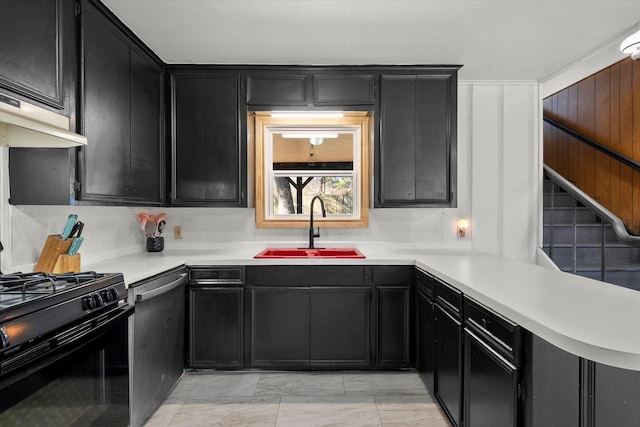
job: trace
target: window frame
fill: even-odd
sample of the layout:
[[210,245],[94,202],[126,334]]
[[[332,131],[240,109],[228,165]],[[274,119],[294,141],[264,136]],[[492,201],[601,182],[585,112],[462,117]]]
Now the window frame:
[[[343,215],[331,215],[325,218],[320,215],[314,216],[314,225],[323,228],[368,228],[369,190],[370,173],[369,168],[370,137],[372,118],[368,112],[353,112],[345,113],[345,117],[329,119],[310,118],[288,119],[272,118],[268,112],[254,112],[255,127],[255,209],[256,227],[261,228],[308,228],[310,218],[306,215],[272,215],[273,185],[274,176],[332,176],[353,176],[353,192],[354,214],[347,217]],[[340,128],[342,133],[346,129],[354,134],[354,155],[352,171],[336,170],[312,170],[308,171],[298,170],[273,170],[271,134],[292,130],[301,131],[301,127],[315,131]]]

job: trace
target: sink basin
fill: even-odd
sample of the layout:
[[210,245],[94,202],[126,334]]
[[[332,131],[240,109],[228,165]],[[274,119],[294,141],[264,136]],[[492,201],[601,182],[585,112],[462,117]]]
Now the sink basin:
[[358,249],[352,248],[318,248],[314,249],[302,248],[268,248],[253,257],[257,259],[274,258],[366,258]]

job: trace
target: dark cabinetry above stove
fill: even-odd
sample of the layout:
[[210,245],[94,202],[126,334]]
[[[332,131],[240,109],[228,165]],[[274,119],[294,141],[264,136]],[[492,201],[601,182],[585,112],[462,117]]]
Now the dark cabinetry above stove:
[[0,6],[0,82],[0,92],[7,92],[14,96],[39,103],[44,106],[68,116],[75,115],[75,71],[74,66],[75,45],[74,36],[75,2],[67,0],[4,0]]
[[[86,147],[69,149],[72,161],[53,157],[56,173],[47,175],[46,180],[60,182],[53,200],[37,182],[11,186],[12,202],[24,204],[65,204],[140,205],[247,207],[248,185],[247,145],[250,141],[247,116],[248,111],[289,110],[319,110],[372,111],[374,117],[375,207],[456,206],[456,91],[458,66],[410,66],[376,65],[312,66],[166,65],[99,0],[41,2],[44,7],[35,9],[34,39],[25,45],[13,35],[6,39],[4,31],[23,16],[30,16],[32,2],[3,2],[0,19],[11,24],[1,26],[0,54],[14,58],[33,76],[10,69],[4,60],[0,66],[0,90],[37,100],[50,108],[60,109],[89,141]],[[46,156],[34,151],[23,163],[26,169],[34,166]],[[18,43],[19,48],[6,46],[5,40]]]
[[119,27],[104,10],[85,0],[82,4],[81,24],[83,95],[83,131],[89,142],[80,152],[80,200],[124,204],[162,204],[163,154],[163,68],[161,62],[154,57],[124,29]]

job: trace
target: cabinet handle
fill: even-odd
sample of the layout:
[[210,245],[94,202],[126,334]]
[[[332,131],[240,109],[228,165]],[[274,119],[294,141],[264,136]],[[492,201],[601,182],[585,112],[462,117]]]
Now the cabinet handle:
[[468,336],[476,342],[484,349],[492,355],[501,363],[505,366],[513,370],[519,369],[512,363],[499,353],[487,343],[476,335],[470,330],[467,328],[465,328],[464,331]]
[[139,302],[150,299],[167,292],[185,283],[187,274],[186,273],[182,273],[179,278],[173,281],[168,284],[152,290],[145,292],[137,294],[135,300]]

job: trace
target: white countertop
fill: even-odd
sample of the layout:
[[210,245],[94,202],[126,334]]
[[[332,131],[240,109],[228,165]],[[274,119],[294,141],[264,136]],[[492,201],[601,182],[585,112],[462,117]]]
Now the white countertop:
[[357,245],[367,259],[327,259],[319,260],[269,259],[256,260],[252,257],[267,246],[254,244],[223,244],[220,248],[186,249],[169,249],[159,253],[135,253],[83,266],[83,270],[93,270],[101,272],[123,272],[127,285],[181,265],[293,265],[326,264],[408,264],[415,265],[436,276],[547,341],[569,352],[600,363],[640,371],[640,292],[502,257],[474,252],[406,248],[390,250],[389,246]]

